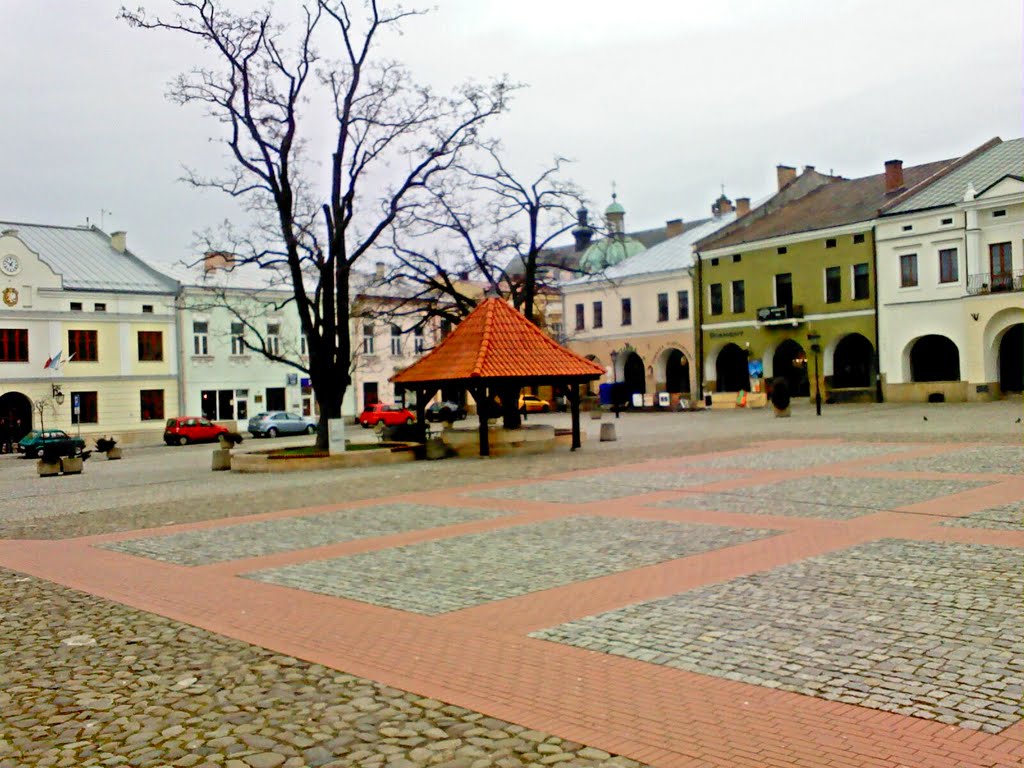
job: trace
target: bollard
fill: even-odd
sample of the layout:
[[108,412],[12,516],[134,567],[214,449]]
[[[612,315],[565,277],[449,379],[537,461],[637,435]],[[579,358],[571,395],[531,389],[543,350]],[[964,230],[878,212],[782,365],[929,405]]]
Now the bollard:
[[122,449],[119,447],[114,447],[109,449],[106,453],[107,460],[118,460],[122,459]]
[[223,471],[231,469],[231,449],[214,449],[212,452],[212,471]]
[[615,426],[614,422],[602,422],[600,432],[600,442],[617,441]]

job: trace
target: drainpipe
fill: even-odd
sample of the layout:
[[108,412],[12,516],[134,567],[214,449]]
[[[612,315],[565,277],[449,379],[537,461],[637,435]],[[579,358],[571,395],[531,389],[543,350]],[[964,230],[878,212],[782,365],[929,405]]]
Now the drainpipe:
[[880,359],[879,294],[877,275],[877,227],[872,225],[872,279],[875,297],[874,302],[874,331],[875,335],[874,342],[875,380],[876,398],[877,403],[884,403],[881,375]]
[[702,279],[702,261],[699,253],[695,253],[695,266],[691,268],[692,286],[694,297],[694,312],[693,316],[696,377],[695,383],[698,390],[699,401],[703,404],[705,394],[703,388],[705,379],[704,372],[704,365],[702,319],[703,290]]
[[180,283],[174,299],[175,323],[177,331],[178,367],[178,416],[186,414],[185,391],[185,345],[183,332],[184,314],[183,300],[184,288]]

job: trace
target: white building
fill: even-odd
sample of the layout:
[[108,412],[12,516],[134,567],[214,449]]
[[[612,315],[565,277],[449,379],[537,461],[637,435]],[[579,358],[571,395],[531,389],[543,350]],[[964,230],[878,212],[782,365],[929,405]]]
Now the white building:
[[954,401],[995,399],[1008,392],[1021,392],[1024,349],[1024,138],[1005,142],[995,139],[960,159],[938,175],[886,204],[876,225],[878,312],[881,369],[884,395],[889,400],[921,401],[941,398]]
[[166,417],[174,414],[178,399],[178,348],[174,301],[177,285],[173,279],[151,268],[127,249],[125,232],[106,233],[89,226],[69,227],[0,222],[0,419],[14,426],[14,437],[41,426],[55,427],[87,435],[116,435],[122,442],[159,441]]

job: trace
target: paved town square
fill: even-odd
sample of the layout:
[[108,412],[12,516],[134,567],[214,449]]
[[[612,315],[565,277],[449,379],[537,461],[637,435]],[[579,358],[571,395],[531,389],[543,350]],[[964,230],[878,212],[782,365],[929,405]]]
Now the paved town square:
[[594,421],[580,452],[501,459],[471,459],[272,476],[210,473],[208,448],[137,448],[118,463],[91,458],[80,478],[36,478],[32,461],[0,460],[0,768],[44,766],[475,768],[529,766],[659,767],[870,766],[884,768],[1019,766],[1024,758],[1024,631],[1019,617],[1024,598],[1024,457],[1017,401],[977,405],[833,407],[820,420],[803,405],[786,421],[766,413],[626,414],[616,422],[619,442],[598,444]]

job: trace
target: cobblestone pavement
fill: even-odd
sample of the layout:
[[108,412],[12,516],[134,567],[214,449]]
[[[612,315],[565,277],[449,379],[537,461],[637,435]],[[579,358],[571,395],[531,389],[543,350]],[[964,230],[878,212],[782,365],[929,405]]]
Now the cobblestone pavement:
[[471,496],[557,503],[584,503],[608,500],[658,491],[679,489],[731,479],[738,475],[706,473],[650,472],[637,471],[633,472],[614,472],[586,477],[536,482],[503,488],[472,492]]
[[996,733],[1020,719],[1024,682],[1024,625],[1020,620],[1024,594],[1022,551],[983,546],[885,540],[808,560],[749,577],[600,615],[535,633],[536,637],[688,670]]
[[892,471],[920,471],[964,473],[1024,474],[1024,447],[1016,446],[978,446],[961,450],[951,454],[938,457],[917,458],[909,461],[895,461],[885,468]]
[[589,517],[581,516],[382,550],[248,574],[252,579],[428,615],[448,612],[725,547],[771,535],[773,531],[666,522]]
[[104,545],[110,549],[187,566],[204,565],[223,561],[264,555],[447,525],[517,513],[465,508],[440,507],[414,504],[373,505],[372,506],[302,517],[295,517],[246,523],[225,527],[123,541]]
[[980,511],[964,517],[952,519],[944,522],[944,526],[994,529],[1003,530],[1024,531],[1024,502],[1017,502]]
[[859,444],[857,445],[836,445],[812,446],[773,451],[764,451],[733,456],[720,456],[688,462],[691,466],[721,469],[796,470],[808,467],[832,464],[865,458],[897,454],[906,448],[902,446],[889,445],[881,446]]
[[411,768],[429,766],[512,768],[556,764],[608,768],[639,768],[640,763],[441,702],[385,686],[34,579],[0,571],[0,768],[106,766],[232,768],[352,768]]
[[743,487],[727,493],[705,494],[687,494],[679,499],[660,502],[661,507],[686,507],[740,513],[835,519],[848,519],[884,510],[894,509],[942,496],[946,496],[987,484],[983,481],[956,481],[895,478],[832,476],[812,476],[804,478]]

